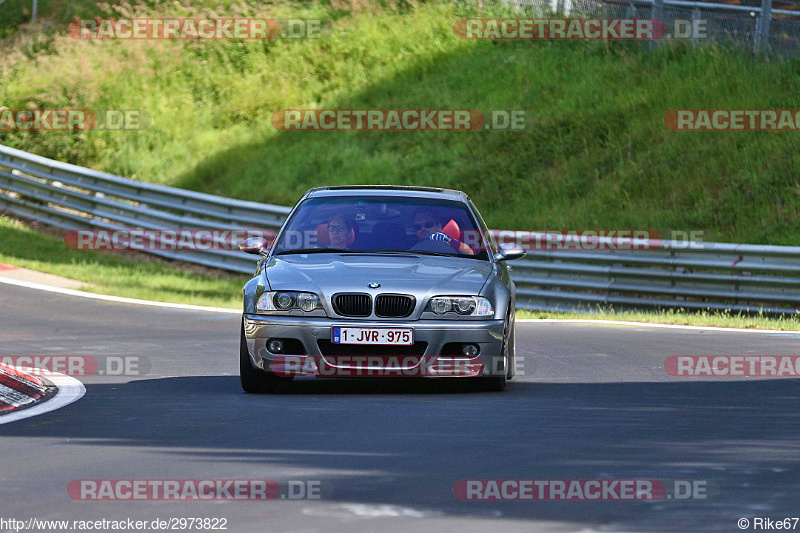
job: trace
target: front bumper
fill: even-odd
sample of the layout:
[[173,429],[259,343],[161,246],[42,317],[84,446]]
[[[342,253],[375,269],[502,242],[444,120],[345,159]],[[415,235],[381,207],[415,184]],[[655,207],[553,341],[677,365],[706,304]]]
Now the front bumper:
[[[423,320],[394,322],[329,318],[244,314],[245,337],[252,364],[258,368],[284,376],[351,377],[456,377],[501,376],[507,371],[503,351],[504,320],[468,321],[444,320]],[[372,328],[413,328],[415,347],[407,353],[394,348],[353,346],[352,354],[346,353],[347,345],[332,345],[337,349],[331,350],[331,330],[333,326]],[[271,353],[267,348],[267,340],[276,338],[297,340],[302,344],[302,349],[296,349],[290,354]],[[479,355],[472,357],[452,353],[453,343],[473,344],[479,347]]]

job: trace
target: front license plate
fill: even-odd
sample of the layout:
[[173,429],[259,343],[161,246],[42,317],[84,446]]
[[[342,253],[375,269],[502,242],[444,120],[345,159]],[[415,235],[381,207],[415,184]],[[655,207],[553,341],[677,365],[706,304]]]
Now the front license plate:
[[337,344],[383,345],[413,345],[413,329],[409,328],[364,328],[342,327],[332,327],[332,343]]

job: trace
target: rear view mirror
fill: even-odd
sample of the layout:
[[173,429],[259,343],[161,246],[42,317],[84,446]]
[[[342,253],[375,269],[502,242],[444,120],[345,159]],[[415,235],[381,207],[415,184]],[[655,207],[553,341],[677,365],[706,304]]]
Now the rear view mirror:
[[240,250],[246,253],[258,255],[261,254],[265,254],[268,248],[268,244],[267,240],[262,237],[252,237],[241,242],[239,246]]

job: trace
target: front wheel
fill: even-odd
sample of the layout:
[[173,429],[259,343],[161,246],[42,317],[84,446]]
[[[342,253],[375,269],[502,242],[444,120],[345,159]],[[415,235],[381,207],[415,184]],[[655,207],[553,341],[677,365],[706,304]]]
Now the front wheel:
[[248,393],[275,393],[280,383],[288,380],[280,378],[273,373],[262,371],[253,367],[247,346],[244,330],[244,325],[242,324],[240,340],[240,373],[241,385],[244,391]]
[[506,319],[506,327],[503,333],[503,347],[499,350],[503,360],[503,372],[500,376],[495,375],[498,369],[492,360],[492,376],[477,378],[478,389],[483,391],[494,392],[500,392],[505,390],[506,383],[515,375],[509,365],[517,363],[514,359],[514,326],[509,315]]
[[492,375],[489,377],[483,377],[477,378],[477,382],[479,390],[491,392],[502,392],[506,387],[509,370],[509,362],[508,339],[506,339],[504,334],[504,342],[501,350],[503,366],[502,367],[502,375],[493,375],[498,371],[493,360],[492,363]]
[[511,330],[509,338],[507,342],[508,363],[507,372],[507,380],[511,380],[515,376],[516,368],[516,360],[515,337],[515,324],[512,320]]
[[479,390],[490,392],[501,392],[506,388],[507,380],[506,372],[507,372],[508,359],[507,354],[504,358],[503,374],[501,376],[481,377],[477,378],[478,382]]
[[488,377],[476,378],[480,380],[479,387],[480,391],[493,392],[502,392],[506,387],[507,381],[505,375],[498,377]]

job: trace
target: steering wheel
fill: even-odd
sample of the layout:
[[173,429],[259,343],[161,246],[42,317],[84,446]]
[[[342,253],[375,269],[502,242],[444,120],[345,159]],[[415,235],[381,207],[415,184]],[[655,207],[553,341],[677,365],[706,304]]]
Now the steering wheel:
[[437,253],[444,253],[450,255],[458,255],[458,254],[449,243],[442,241],[434,241],[427,238],[420,241],[410,248],[413,251],[423,251]]

